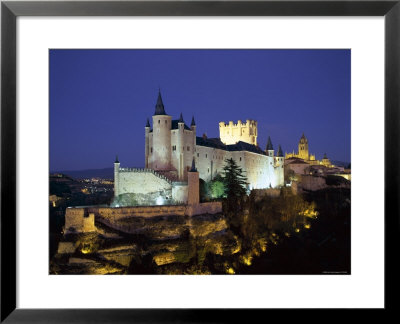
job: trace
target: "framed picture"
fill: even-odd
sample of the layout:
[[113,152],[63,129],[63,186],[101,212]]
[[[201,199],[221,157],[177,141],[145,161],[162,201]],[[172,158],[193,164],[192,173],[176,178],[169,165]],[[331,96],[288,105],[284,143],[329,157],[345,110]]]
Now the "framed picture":
[[129,1],[123,2],[3,1],[1,7],[2,102],[1,107],[1,321],[11,322],[200,322],[234,322],[239,314],[250,316],[275,308],[372,308],[393,309],[394,301],[391,297],[398,283],[393,266],[395,240],[398,236],[399,67],[400,41],[399,23],[400,5],[397,1],[209,1]]

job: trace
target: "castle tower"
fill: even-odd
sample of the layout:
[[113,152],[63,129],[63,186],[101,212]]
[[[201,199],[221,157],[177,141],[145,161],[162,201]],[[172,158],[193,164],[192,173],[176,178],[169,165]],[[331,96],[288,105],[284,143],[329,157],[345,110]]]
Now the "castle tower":
[[275,186],[283,186],[284,184],[284,158],[283,153],[281,147],[281,145],[279,145],[277,155],[275,158],[275,173],[276,181]]
[[233,121],[231,121],[227,124],[224,122],[220,122],[219,125],[220,139],[223,143],[228,145],[235,144],[240,141],[248,143],[253,145],[257,145],[257,121],[253,120],[246,120],[246,123],[243,123],[240,119],[235,125]]
[[[195,120],[193,115],[190,127],[191,125],[191,130],[192,130],[195,135],[196,133],[196,125]],[[193,137],[196,138],[196,137],[197,136]],[[195,143],[194,144],[195,146]]]
[[118,159],[118,154],[114,163],[114,197],[117,197],[119,194],[119,173],[120,163]]
[[185,151],[184,142],[184,122],[182,112],[178,121],[178,131],[177,144],[177,148],[179,156],[178,169],[178,174],[179,180],[183,181],[184,179],[184,166],[185,168],[184,161],[184,155]]
[[274,156],[274,152],[272,142],[270,138],[270,137],[269,135],[266,147],[266,152],[269,157],[273,157]]
[[195,166],[195,159],[193,158],[192,162],[192,166],[188,173],[188,205],[195,205],[199,204],[200,201],[199,196],[199,174]]
[[303,133],[298,145],[298,154],[299,158],[300,158],[307,161],[309,160],[309,156],[308,141],[304,134],[305,133]]
[[192,119],[190,127],[192,131],[193,139],[192,143],[193,142],[192,146],[193,148],[191,153],[193,154],[193,158],[194,158],[196,149],[196,125],[195,120],[193,115],[192,118]]
[[149,167],[155,170],[171,170],[171,116],[167,115],[165,111],[160,91],[159,92],[154,115],[152,116],[153,122],[153,142],[149,152],[150,160]]
[[147,122],[145,128],[145,168],[149,168],[149,154],[150,146],[149,141],[150,125],[149,120],[147,117]]

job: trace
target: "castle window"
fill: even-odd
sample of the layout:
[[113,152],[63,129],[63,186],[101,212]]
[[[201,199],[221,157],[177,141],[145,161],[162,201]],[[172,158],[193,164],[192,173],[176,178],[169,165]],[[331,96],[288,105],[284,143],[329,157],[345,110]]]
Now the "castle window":
[[197,153],[197,157],[199,157],[199,153]]
[[207,159],[207,154],[205,156]]
[[165,124],[167,124],[167,120],[165,120]]
[[209,174],[210,170],[208,167],[208,172]]
[[160,120],[158,120],[158,124],[160,124]]
[[151,146],[151,154],[153,152],[153,148]]
[[187,151],[190,151],[190,146],[187,146]]
[[242,158],[240,156],[240,161],[242,161]]

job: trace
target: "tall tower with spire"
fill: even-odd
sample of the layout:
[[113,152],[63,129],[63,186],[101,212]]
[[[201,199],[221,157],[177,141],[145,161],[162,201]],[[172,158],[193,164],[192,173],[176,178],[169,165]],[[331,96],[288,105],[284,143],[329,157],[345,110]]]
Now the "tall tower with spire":
[[304,134],[303,132],[298,145],[298,152],[299,158],[300,158],[307,161],[308,159],[309,161],[309,154],[308,141]]
[[148,167],[155,170],[171,170],[171,123],[172,117],[166,114],[164,106],[162,99],[160,90],[159,89],[157,101],[154,114],[152,117],[153,125],[153,131],[152,140],[149,144],[150,148],[149,153],[149,160]]

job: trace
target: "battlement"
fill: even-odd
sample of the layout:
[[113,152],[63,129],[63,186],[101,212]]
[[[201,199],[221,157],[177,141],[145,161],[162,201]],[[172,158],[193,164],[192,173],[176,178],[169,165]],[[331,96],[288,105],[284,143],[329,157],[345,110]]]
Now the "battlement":
[[236,123],[229,121],[228,123],[222,122],[219,123],[219,128],[220,138],[223,143],[227,145],[235,144],[240,141],[248,143],[253,145],[257,145],[257,121],[248,119],[245,123],[240,120]]
[[219,123],[220,128],[225,127],[239,127],[237,126],[246,127],[257,127],[257,121],[255,120],[251,120],[247,119],[246,122],[242,122],[242,120],[238,120],[237,124],[232,121],[230,121],[227,123],[223,122],[223,121]]
[[167,182],[172,185],[172,183],[173,181],[168,178],[162,174],[161,174],[156,171],[152,169],[142,168],[119,168],[119,172],[123,172],[140,173],[151,173],[157,177]]

